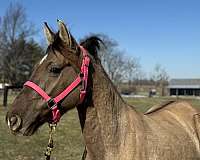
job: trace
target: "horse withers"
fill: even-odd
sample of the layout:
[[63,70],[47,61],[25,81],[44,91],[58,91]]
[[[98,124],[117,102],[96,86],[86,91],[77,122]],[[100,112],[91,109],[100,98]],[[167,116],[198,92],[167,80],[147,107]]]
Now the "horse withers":
[[[62,21],[58,21],[59,27],[59,31],[55,34],[45,23],[44,30],[49,45],[44,57],[36,66],[29,81],[32,85],[25,85],[21,92],[17,97],[7,114],[6,120],[11,131],[15,134],[21,134],[27,136],[34,134],[37,129],[46,122],[58,122],[61,116],[71,109],[77,108],[85,144],[86,147],[84,159],[89,160],[196,160],[200,159],[199,136],[199,120],[198,111],[186,102],[172,102],[152,109],[145,114],[139,113],[131,106],[125,103],[104,70],[98,57],[98,51],[101,41],[98,37],[90,37],[78,44]],[[81,79],[71,89],[69,93],[64,95],[62,100],[55,102],[55,98],[72,85],[78,76]],[[88,71],[87,76],[84,76],[83,72],[84,57],[83,50],[87,51],[87,55],[91,61],[87,65]],[[84,86],[85,90],[84,100],[80,99]],[[87,77],[87,85],[82,85],[86,83],[83,78]],[[57,112],[52,112],[54,108]],[[44,92],[43,95],[38,92]]]

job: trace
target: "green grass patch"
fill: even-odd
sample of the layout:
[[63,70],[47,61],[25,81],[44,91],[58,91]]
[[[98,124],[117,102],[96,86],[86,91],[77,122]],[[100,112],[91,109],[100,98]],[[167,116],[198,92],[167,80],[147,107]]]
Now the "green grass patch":
[[[36,159],[40,160],[44,159],[44,152],[48,143],[49,129],[47,124],[41,127],[37,133],[31,137],[15,136],[11,134],[5,122],[5,116],[6,112],[1,105],[0,108],[0,120],[1,124],[0,137],[0,160],[36,160]],[[80,128],[79,123],[78,116],[75,109],[68,113],[62,117],[61,121],[58,126],[56,131],[56,135],[54,137],[55,148],[52,155],[53,159],[58,159],[75,160],[80,159],[83,152],[84,147]]]

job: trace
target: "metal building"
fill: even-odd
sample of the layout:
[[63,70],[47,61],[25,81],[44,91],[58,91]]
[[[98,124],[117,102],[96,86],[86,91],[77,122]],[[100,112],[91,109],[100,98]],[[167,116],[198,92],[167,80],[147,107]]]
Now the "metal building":
[[168,90],[169,88],[169,93],[172,97],[172,95],[181,96],[200,96],[200,79],[171,79],[169,83]]

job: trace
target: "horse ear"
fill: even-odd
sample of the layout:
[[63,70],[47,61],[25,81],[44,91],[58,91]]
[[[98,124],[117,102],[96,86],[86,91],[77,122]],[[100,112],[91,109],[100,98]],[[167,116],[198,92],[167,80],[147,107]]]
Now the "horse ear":
[[54,41],[55,34],[53,33],[45,21],[44,26],[44,33],[46,37],[48,45],[52,44]]
[[72,38],[69,31],[68,30],[65,24],[63,24],[65,23],[60,20],[57,20],[59,27],[59,36],[63,42],[65,42],[70,48],[72,45]]

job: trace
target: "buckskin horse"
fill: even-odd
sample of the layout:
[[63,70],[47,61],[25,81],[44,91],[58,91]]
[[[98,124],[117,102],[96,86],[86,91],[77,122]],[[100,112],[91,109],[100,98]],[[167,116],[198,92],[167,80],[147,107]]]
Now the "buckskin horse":
[[157,107],[152,108],[144,114],[137,111],[123,100],[104,70],[98,57],[98,51],[102,41],[97,37],[90,37],[78,44],[62,21],[58,20],[59,30],[55,35],[45,22],[44,28],[45,34],[49,45],[46,52],[47,53],[44,57],[35,67],[30,80],[26,82],[23,89],[14,101],[12,106],[7,113],[6,120],[11,131],[20,134],[27,136],[34,134],[37,129],[46,122],[53,123],[57,123],[62,115],[73,108],[77,108],[85,144],[86,147],[83,159],[90,160],[195,160],[200,159],[199,132],[200,127],[198,111],[186,102],[170,102]]

